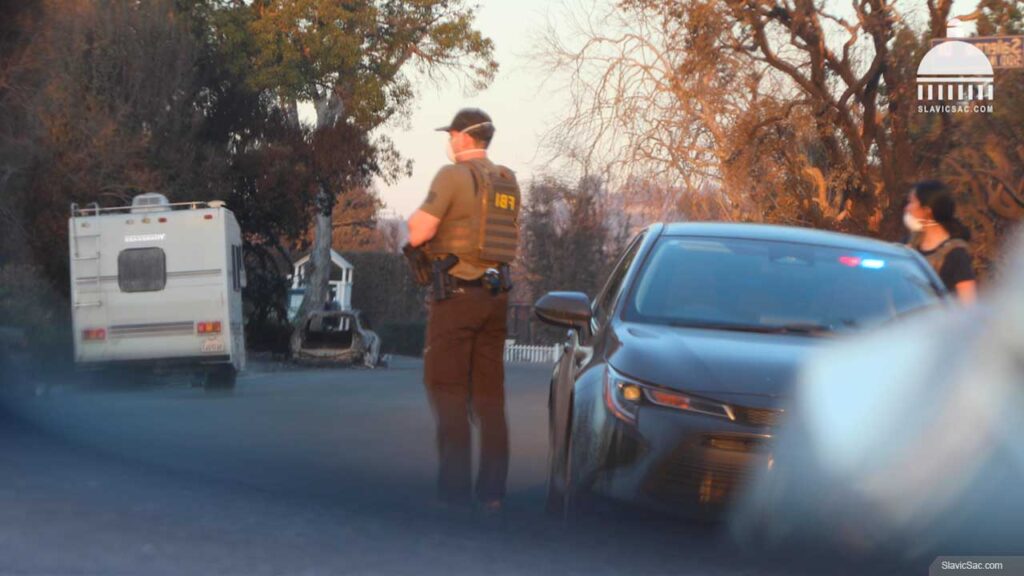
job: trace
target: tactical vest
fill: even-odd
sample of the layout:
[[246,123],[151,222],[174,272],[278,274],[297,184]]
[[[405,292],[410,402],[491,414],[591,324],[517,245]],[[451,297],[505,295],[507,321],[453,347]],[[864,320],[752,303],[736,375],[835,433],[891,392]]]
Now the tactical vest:
[[495,165],[493,169],[487,169],[471,161],[459,164],[468,167],[472,175],[477,205],[470,218],[444,223],[444,233],[439,233],[428,245],[428,250],[432,255],[453,254],[462,260],[479,261],[491,264],[511,263],[515,260],[519,236],[519,225],[518,218],[521,201],[520,191],[514,173],[506,167]]
[[912,241],[914,245],[925,258],[936,272],[940,273],[943,264],[946,258],[951,251],[957,248],[969,249],[967,242],[958,238],[949,238],[941,244],[931,253],[925,254],[921,249],[919,240]]

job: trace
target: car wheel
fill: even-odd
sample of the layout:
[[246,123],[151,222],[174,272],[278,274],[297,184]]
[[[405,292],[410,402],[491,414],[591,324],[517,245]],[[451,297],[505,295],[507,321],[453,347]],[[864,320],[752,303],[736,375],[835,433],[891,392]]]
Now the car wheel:
[[573,431],[573,420],[570,416],[567,426],[568,430],[567,434],[564,482],[562,513],[562,518],[566,523],[571,525],[581,518],[590,508],[589,491],[583,483],[579,473],[579,461],[575,448],[575,435]]
[[237,372],[233,366],[229,366],[216,369],[208,373],[206,379],[204,387],[207,391],[228,391],[234,389],[236,382]]
[[567,450],[555,454],[555,431],[553,426],[555,419],[549,408],[549,428],[551,435],[548,442],[552,452],[549,460],[547,484],[547,493],[545,509],[548,514],[554,517],[564,518],[565,498],[564,488],[567,480],[567,464],[566,460]]
[[577,434],[574,433],[575,415],[575,401],[571,398],[566,427],[566,436],[560,482],[556,483],[549,482],[549,510],[556,516],[561,518],[567,525],[571,525],[586,514],[592,507],[592,498],[589,486],[581,475],[581,462],[578,452]]
[[562,489],[555,484],[555,478],[552,476],[553,470],[550,469],[554,466],[549,466],[549,476],[547,484],[547,489],[545,510],[548,515],[559,518],[563,516],[564,512],[564,493]]

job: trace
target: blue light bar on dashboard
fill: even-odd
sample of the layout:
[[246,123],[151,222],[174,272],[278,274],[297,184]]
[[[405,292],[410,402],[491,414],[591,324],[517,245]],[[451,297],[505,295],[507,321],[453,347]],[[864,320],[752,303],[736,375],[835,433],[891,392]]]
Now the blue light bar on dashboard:
[[885,267],[885,261],[880,259],[870,258],[862,258],[854,256],[841,256],[838,261],[845,266],[854,267],[859,267],[871,269],[881,269]]

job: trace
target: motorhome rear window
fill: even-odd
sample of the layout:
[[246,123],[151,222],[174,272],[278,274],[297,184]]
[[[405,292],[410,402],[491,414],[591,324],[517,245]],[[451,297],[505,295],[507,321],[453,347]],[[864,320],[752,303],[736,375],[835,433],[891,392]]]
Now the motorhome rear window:
[[166,261],[165,252],[160,248],[152,247],[150,248],[136,248],[123,250],[118,257],[118,283],[122,292],[143,292],[163,290],[166,284]]

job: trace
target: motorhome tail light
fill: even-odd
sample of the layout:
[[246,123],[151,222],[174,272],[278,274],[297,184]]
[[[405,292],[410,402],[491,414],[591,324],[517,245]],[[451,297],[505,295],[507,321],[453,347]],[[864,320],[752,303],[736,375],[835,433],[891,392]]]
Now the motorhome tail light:
[[82,330],[82,339],[86,342],[101,342],[106,340],[106,330],[103,328],[92,328]]
[[160,217],[158,220],[159,223],[166,223],[167,221],[168,220],[164,217]]
[[211,321],[209,322],[197,322],[197,334],[219,334],[221,331],[221,321]]
[[204,217],[204,219],[208,220],[212,220],[213,219],[213,215],[211,214],[205,214]]

